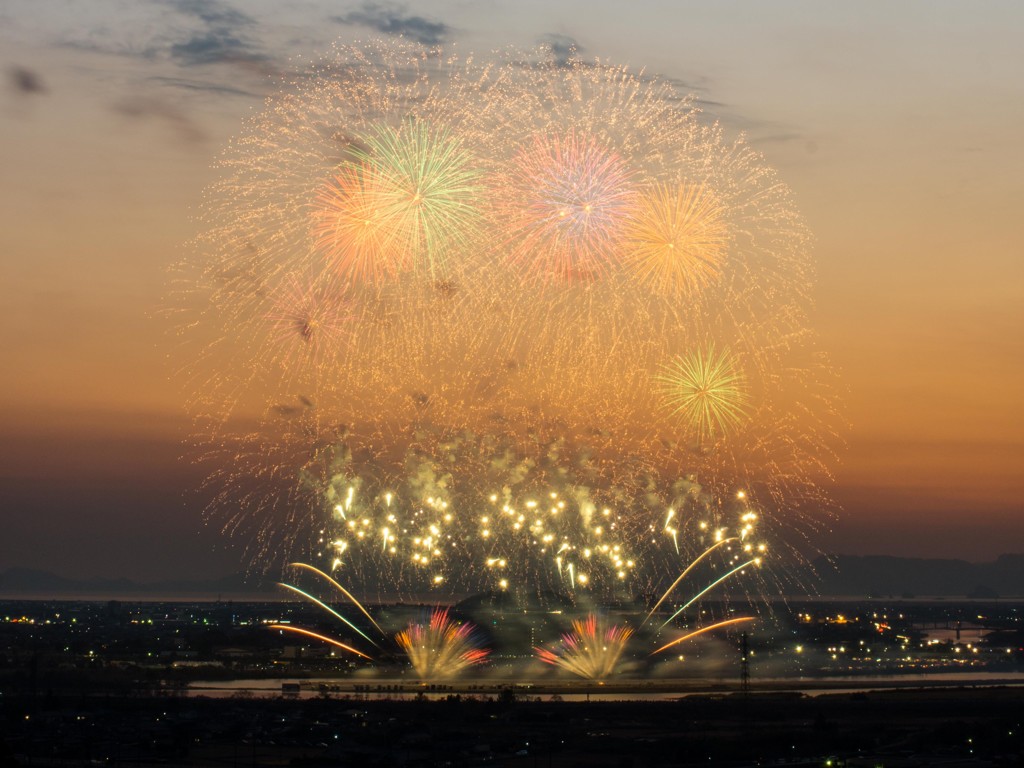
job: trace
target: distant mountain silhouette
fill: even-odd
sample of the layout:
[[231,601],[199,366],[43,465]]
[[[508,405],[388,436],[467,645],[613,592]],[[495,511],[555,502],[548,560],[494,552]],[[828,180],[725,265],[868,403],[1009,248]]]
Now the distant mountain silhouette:
[[1005,554],[988,563],[974,563],[952,559],[926,559],[883,556],[862,556],[840,555],[816,560],[814,564],[821,577],[818,589],[823,596],[863,596],[867,595],[901,597],[945,596],[986,598],[1016,596],[1024,596],[1024,554]]
[[504,609],[529,607],[535,610],[549,610],[555,608],[570,610],[574,607],[572,600],[567,596],[548,591],[539,594],[528,592],[522,595],[514,596],[506,590],[501,590],[475,594],[457,603],[455,607],[461,611],[472,613],[483,609],[492,611]]
[[[963,560],[841,555],[818,558],[813,564],[821,578],[815,589],[822,596],[926,597],[930,596],[971,597],[982,599],[1024,596],[1024,554],[1005,554],[988,563],[971,563]],[[0,596],[18,596],[35,597],[85,595],[115,597],[175,595],[216,596],[221,594],[250,595],[258,599],[276,592],[273,579],[252,577],[239,573],[208,580],[172,580],[140,584],[127,579],[70,579],[46,571],[14,567],[0,573]],[[482,601],[501,601],[500,594],[471,597],[463,608]]]
[[71,579],[45,571],[27,568],[14,567],[0,573],[0,595],[6,596],[87,595],[121,596],[142,595],[192,595],[245,594],[262,595],[273,591],[273,581],[262,580],[239,573],[208,580],[172,580],[149,583],[137,583],[126,578],[108,579]]

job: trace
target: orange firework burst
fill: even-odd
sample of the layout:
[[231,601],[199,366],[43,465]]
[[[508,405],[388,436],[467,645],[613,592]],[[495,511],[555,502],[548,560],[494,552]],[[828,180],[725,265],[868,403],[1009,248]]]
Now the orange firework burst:
[[621,237],[622,227],[633,210],[636,198],[631,171],[624,159],[592,137],[574,131],[565,136],[535,136],[531,145],[514,158],[507,179],[502,179],[502,187],[509,197],[496,203],[508,226],[509,241],[513,243],[512,260],[538,275],[568,279],[580,273],[601,272],[613,258]]
[[364,281],[371,282],[393,276],[407,267],[410,255],[407,238],[399,238],[400,232],[388,215],[390,198],[394,191],[389,181],[368,163],[343,164],[321,188],[312,217],[315,246],[334,266],[339,273]]
[[635,270],[638,277],[659,291],[693,296],[705,285],[718,278],[727,255],[729,240],[724,209],[710,192],[701,186],[689,184],[658,185],[642,197],[636,215],[630,220],[625,232],[624,261]]

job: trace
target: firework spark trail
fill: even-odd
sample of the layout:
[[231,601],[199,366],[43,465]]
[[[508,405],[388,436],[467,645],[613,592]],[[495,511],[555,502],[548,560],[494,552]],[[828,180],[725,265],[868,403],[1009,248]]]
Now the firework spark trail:
[[645,624],[671,594],[686,577],[691,572],[707,557],[718,548],[730,543],[738,540],[738,537],[729,537],[720,540],[708,548],[690,563],[662,595],[645,617],[641,625]]
[[354,654],[364,659],[372,661],[372,658],[364,653],[333,638],[310,631],[302,628],[281,624],[269,624],[268,628],[290,632],[315,639],[329,644]]
[[541,661],[561,668],[586,679],[601,680],[613,674],[620,658],[634,630],[627,627],[607,626],[592,614],[585,619],[572,621],[572,631],[564,634],[557,649],[534,648],[535,653]]
[[652,656],[681,643],[699,636],[705,633],[724,627],[755,620],[754,617],[738,617],[713,624],[688,633],[666,644],[649,654]]
[[424,681],[434,679],[455,677],[468,667],[485,663],[490,652],[480,647],[474,625],[467,623],[458,624],[450,619],[448,609],[434,609],[428,623],[412,623],[394,637],[396,641],[406,654],[419,678]]
[[342,615],[320,600],[306,592],[294,586],[284,583],[279,583],[278,585],[299,595],[303,598],[315,604],[341,621],[365,639],[372,644],[377,645],[371,638]]
[[674,620],[677,616],[710,591],[723,582],[732,576],[753,564],[760,564],[760,558],[753,558],[734,568],[719,578],[714,581],[695,595],[666,620],[661,625],[662,628]]
[[291,567],[307,570],[315,574],[325,580],[343,595],[368,619],[381,635],[385,634],[384,630],[380,627],[363,605],[347,590],[338,582],[330,576],[314,566],[305,563],[297,562],[292,562]]
[[[820,482],[828,479],[833,412],[829,374],[806,327],[811,271],[808,234],[787,190],[747,144],[729,140],[669,83],[600,62],[559,66],[532,53],[512,52],[489,61],[442,56],[406,44],[342,47],[268,103],[220,159],[221,178],[207,190],[194,256],[181,266],[183,334],[193,346],[189,373],[199,457],[209,468],[210,511],[238,536],[248,535],[253,559],[272,569],[283,555],[318,545],[348,579],[409,593],[436,583],[448,589],[568,585],[613,594],[624,587],[652,590],[686,558],[707,547],[673,523],[676,534],[656,533],[684,478],[699,483],[703,508],[690,515],[717,528],[734,523],[728,500],[739,486],[750,490],[774,528],[813,529],[834,506]],[[712,374],[707,393],[666,392],[673,364]],[[358,512],[336,519],[333,510],[348,487],[356,488]],[[556,514],[532,514],[553,491],[566,506]],[[329,543],[342,539],[349,546],[342,558]],[[611,513],[597,523],[591,507]]]

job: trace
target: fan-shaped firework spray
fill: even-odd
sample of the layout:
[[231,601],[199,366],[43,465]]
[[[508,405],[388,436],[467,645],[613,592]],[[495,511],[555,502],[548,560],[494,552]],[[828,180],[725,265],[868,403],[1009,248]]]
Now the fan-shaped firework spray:
[[442,679],[454,677],[470,666],[481,664],[486,661],[489,651],[480,647],[474,626],[468,623],[457,623],[450,619],[448,609],[435,609],[427,623],[414,622],[396,635],[395,640],[406,654],[420,680]]
[[629,627],[608,626],[595,615],[590,615],[585,619],[573,620],[573,630],[563,635],[558,648],[554,650],[540,648],[534,649],[538,657],[544,662],[566,670],[586,679],[600,680],[612,675],[633,632]]

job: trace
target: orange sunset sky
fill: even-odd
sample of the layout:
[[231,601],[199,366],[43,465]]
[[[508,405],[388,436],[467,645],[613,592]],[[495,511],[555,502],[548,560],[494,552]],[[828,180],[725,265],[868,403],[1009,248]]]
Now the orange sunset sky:
[[158,310],[167,292],[169,269],[196,228],[192,220],[216,155],[273,88],[273,77],[303,68],[332,42],[396,35],[470,51],[545,44],[659,74],[684,83],[733,138],[742,131],[789,185],[817,240],[813,324],[839,375],[847,429],[833,490],[844,511],[817,543],[825,552],[984,559],[1024,550],[1024,63],[1024,5],[1016,2],[597,2],[427,0],[410,4],[327,0],[282,3],[271,0],[7,0],[0,8],[0,365],[0,567],[37,567],[72,576],[126,576],[140,580],[224,574],[240,568],[240,557],[182,493],[200,482],[200,471],[178,458],[189,427],[182,386],[172,380],[176,351]]

